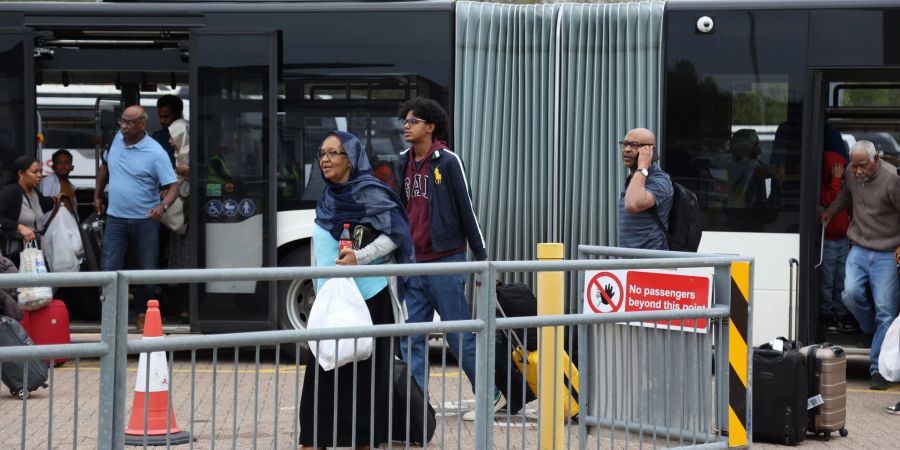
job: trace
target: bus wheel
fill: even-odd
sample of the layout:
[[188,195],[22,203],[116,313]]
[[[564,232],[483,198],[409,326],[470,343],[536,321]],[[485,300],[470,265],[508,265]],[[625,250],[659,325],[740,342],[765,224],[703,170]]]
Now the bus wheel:
[[[308,279],[278,281],[278,316],[280,329],[305,329],[309,315],[315,296],[313,284],[314,280]],[[304,266],[309,265],[310,259],[308,245],[295,250],[279,261],[279,267]],[[292,359],[296,356],[297,345],[289,343],[282,343],[281,346],[283,355]],[[304,343],[300,343],[301,361],[305,361],[308,351],[308,346]]]

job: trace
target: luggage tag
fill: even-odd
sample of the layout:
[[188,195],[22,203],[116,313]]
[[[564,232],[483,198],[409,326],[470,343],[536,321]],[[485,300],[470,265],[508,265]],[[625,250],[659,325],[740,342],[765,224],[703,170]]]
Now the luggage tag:
[[778,338],[776,338],[769,342],[773,350],[778,351],[784,351],[784,341]]
[[821,395],[822,394],[817,394],[817,395],[807,399],[807,409],[810,410],[814,408],[823,404],[824,404],[824,401]]

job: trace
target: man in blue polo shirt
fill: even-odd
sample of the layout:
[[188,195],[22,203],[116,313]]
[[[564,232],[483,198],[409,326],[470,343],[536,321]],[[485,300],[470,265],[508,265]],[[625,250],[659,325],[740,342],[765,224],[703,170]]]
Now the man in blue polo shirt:
[[621,194],[618,203],[618,246],[630,248],[668,250],[669,248],[664,231],[654,216],[658,215],[661,223],[668,227],[669,214],[673,203],[673,186],[669,175],[663,171],[655,161],[655,136],[649,129],[637,128],[628,132],[623,140],[619,142],[622,152],[623,162],[630,172],[626,180],[625,189]]
[[[121,270],[124,266],[125,256],[130,247],[139,269],[157,269],[160,218],[175,200],[178,194],[175,172],[165,151],[155,140],[146,133],[147,115],[142,107],[135,105],[125,109],[119,121],[120,132],[116,134],[97,173],[94,206],[98,214],[103,214],[102,195],[109,182],[108,206],[101,258],[101,271]],[[142,311],[147,302],[153,295],[153,286],[143,285],[139,290],[137,310]],[[142,315],[138,315],[136,322],[139,330],[143,327]],[[165,194],[160,202],[160,186],[166,186]]]

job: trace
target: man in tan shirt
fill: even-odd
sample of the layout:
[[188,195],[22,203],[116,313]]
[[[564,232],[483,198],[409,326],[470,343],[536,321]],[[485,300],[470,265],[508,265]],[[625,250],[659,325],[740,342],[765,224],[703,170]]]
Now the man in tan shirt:
[[[851,248],[846,262],[845,283],[841,299],[859,323],[863,332],[873,335],[871,348],[870,389],[885,390],[890,385],[878,371],[878,358],[884,337],[900,308],[900,283],[898,279],[897,262],[900,257],[900,178],[895,167],[884,161],[878,156],[873,143],[861,139],[851,147],[849,169],[845,175],[844,187],[836,199],[820,216],[825,224],[839,211],[852,206],[853,217],[847,234],[851,242]],[[871,288],[875,306],[868,304],[866,292],[867,283]]]

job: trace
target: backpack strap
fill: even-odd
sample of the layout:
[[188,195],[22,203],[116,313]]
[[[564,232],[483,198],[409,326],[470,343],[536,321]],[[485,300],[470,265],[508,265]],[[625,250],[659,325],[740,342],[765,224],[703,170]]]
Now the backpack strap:
[[668,242],[668,232],[660,217],[658,208],[656,204],[651,208],[653,213],[653,217],[659,228],[663,233]]

